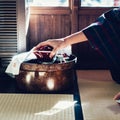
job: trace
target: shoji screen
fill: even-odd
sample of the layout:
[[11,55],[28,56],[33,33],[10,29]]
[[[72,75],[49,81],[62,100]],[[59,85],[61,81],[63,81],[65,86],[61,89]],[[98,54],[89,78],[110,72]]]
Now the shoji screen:
[[16,0],[0,0],[0,59],[3,67],[6,66],[11,59],[11,57],[17,53],[17,25],[16,4]]
[[26,27],[26,12],[25,12],[27,8],[26,9],[25,3],[27,3],[27,0],[0,0],[0,68],[5,67],[6,67],[11,60],[11,58],[15,55],[24,51],[26,51],[26,32],[27,34]]

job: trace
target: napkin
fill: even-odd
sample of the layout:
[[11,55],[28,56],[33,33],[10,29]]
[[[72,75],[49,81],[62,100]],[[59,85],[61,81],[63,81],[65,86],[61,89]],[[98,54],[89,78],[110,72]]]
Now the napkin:
[[4,72],[9,73],[10,73],[14,75],[18,75],[19,73],[20,67],[22,62],[32,59],[35,59],[37,57],[32,53],[34,52],[30,51],[28,52],[20,53],[20,54],[13,56],[13,57],[11,61],[7,67],[6,71]]

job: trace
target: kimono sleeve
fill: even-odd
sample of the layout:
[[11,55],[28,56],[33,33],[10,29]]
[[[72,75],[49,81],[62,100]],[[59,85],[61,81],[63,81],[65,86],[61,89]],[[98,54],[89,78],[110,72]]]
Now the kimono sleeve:
[[94,49],[98,49],[108,60],[109,62],[115,66],[119,66],[120,68],[120,8],[115,8],[117,9],[113,9],[101,15],[96,21],[96,22],[93,23],[89,26],[84,29],[83,28],[83,33],[85,34],[89,41],[91,45]]

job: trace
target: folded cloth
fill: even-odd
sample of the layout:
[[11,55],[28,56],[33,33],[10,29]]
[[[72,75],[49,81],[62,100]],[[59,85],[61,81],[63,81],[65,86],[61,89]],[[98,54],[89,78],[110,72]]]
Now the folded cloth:
[[30,52],[25,52],[14,56],[11,61],[9,65],[7,67],[6,71],[4,72],[9,73],[10,73],[14,75],[18,75],[19,73],[21,63],[28,60],[33,59],[37,58],[36,57],[32,52],[33,51],[28,51]]

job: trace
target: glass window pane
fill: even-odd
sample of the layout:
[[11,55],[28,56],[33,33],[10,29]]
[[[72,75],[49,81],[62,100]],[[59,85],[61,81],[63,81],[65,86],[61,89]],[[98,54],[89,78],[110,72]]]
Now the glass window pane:
[[120,0],[81,0],[81,6],[94,7],[119,7],[120,5]]
[[52,7],[58,7],[59,6],[68,7],[69,3],[68,4],[68,0],[28,0],[30,4],[30,6],[45,6],[49,7],[47,6]]

